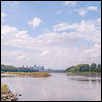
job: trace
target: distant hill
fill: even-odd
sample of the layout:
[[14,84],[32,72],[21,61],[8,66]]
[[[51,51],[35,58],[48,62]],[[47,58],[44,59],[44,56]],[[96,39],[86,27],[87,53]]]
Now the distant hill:
[[79,64],[75,66],[72,66],[68,68],[63,72],[65,73],[70,72],[74,73],[81,72],[101,72],[101,65],[100,64],[96,65],[95,63],[92,63],[90,67],[88,64]]
[[20,67],[18,68],[14,66],[1,64],[1,71],[8,72],[38,72],[40,71],[36,70],[33,69]]

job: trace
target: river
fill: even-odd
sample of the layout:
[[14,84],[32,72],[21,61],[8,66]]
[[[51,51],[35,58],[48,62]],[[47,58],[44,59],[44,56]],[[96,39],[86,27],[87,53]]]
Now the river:
[[8,85],[10,90],[14,93],[19,93],[23,95],[21,96],[16,96],[20,99],[17,101],[101,101],[101,74],[82,73],[49,73],[49,74],[53,75],[45,78],[36,78],[28,77],[13,75],[5,74],[1,74],[1,83],[4,83]]

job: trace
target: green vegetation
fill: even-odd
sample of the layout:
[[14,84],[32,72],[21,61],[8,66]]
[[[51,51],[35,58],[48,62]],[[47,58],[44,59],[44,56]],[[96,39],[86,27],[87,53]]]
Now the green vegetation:
[[40,72],[37,70],[32,69],[28,68],[25,68],[21,67],[17,68],[13,66],[5,65],[1,64],[1,73],[8,74],[16,74],[21,75],[32,76],[36,77],[34,76],[49,76],[51,75],[45,72]]
[[20,67],[18,68],[14,66],[1,64],[1,71],[6,72],[38,72],[40,71],[36,70],[33,69]]
[[79,64],[75,66],[72,66],[68,68],[63,72],[65,73],[69,73],[70,72],[71,73],[75,73],[86,72],[90,73],[88,72],[93,73],[101,72],[101,65],[100,64],[96,65],[95,63],[92,63],[90,67],[88,64]]
[[1,73],[4,73],[2,70]]
[[44,72],[5,72],[5,74],[16,74],[20,75],[33,76],[50,76],[48,73]]
[[1,83],[1,93],[6,93],[4,92],[9,91],[9,89],[8,85]]

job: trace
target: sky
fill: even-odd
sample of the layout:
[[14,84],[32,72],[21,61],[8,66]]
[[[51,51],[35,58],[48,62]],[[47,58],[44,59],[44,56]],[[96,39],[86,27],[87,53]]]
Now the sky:
[[91,65],[92,63],[101,64],[101,1],[1,1],[1,64],[17,66],[15,67],[21,67],[22,65],[27,66],[34,66],[35,64],[38,66],[44,66],[45,69],[51,68],[52,69],[66,69],[69,67],[74,66],[80,64],[87,64]]

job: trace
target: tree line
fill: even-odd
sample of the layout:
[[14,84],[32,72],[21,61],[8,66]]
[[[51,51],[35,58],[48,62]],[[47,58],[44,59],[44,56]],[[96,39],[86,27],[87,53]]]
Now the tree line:
[[64,71],[64,73],[71,72],[76,72],[74,73],[81,72],[101,72],[101,65],[99,63],[98,65],[94,63],[93,62],[90,66],[87,64],[79,64],[75,66],[72,66],[68,68]]
[[40,71],[36,70],[33,69],[20,67],[18,68],[14,66],[1,64],[1,71],[6,72],[38,72]]

